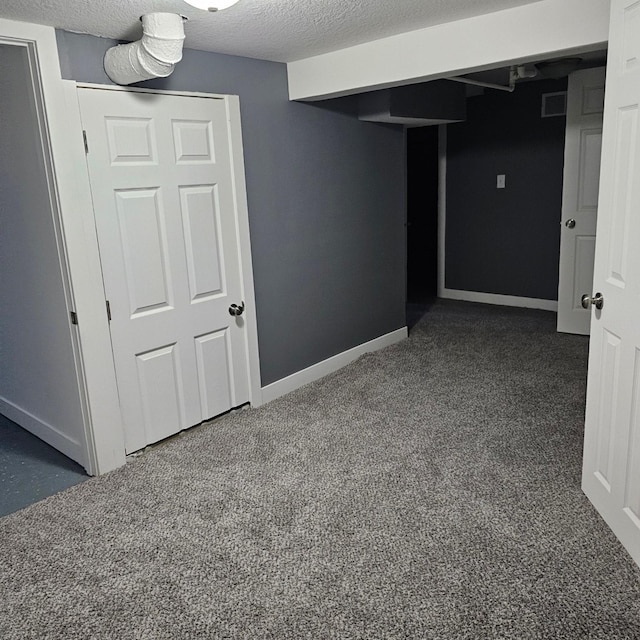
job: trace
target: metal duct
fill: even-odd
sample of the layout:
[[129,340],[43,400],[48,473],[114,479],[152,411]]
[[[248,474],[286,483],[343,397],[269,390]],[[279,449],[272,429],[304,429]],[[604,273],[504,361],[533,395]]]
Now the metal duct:
[[153,78],[169,76],[182,57],[182,49],[185,36],[182,16],[170,13],[152,13],[141,16],[143,35],[140,40],[128,44],[115,46],[107,50],[104,59],[104,68],[109,78],[117,84],[126,85]]

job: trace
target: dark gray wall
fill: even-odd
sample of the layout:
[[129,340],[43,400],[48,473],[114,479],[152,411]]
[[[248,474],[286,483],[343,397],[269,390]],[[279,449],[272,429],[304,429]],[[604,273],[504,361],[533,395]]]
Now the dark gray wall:
[[[240,95],[257,312],[262,384],[268,384],[329,357],[405,325],[405,228],[404,134],[400,128],[359,122],[348,110],[337,111],[320,104],[311,105],[288,102],[286,65],[192,50],[187,50],[172,77],[140,84],[152,88]],[[109,83],[102,66],[104,51],[115,43],[111,40],[57,31],[63,77],[83,82]]]
[[[446,239],[446,288],[551,300],[557,299],[565,117],[541,118],[541,97],[543,93],[566,90],[566,80],[555,81],[538,81],[520,84],[512,94],[487,90],[486,94],[468,99],[468,117],[467,122],[448,126]],[[496,190],[497,174],[506,174],[506,189]]]

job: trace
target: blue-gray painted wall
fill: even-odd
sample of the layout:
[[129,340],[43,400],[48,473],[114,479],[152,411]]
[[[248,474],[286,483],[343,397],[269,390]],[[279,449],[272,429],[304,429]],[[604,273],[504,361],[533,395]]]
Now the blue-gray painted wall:
[[[183,59],[169,78],[141,83],[143,87],[240,95],[240,99],[258,324],[262,385],[269,384],[343,351],[405,326],[405,149],[402,128],[359,122],[346,101],[337,110],[324,103],[304,104],[289,102],[285,64],[185,49]],[[92,36],[56,31],[63,77],[81,82],[110,84],[101,65],[105,51],[116,42]]]
[[[487,90],[484,95],[467,99],[467,122],[447,126],[447,191],[445,273],[446,288],[557,301],[565,126],[565,117],[541,118],[541,94],[566,90],[567,83],[564,79],[520,83],[513,94]],[[506,174],[506,189],[496,189],[497,174]]]

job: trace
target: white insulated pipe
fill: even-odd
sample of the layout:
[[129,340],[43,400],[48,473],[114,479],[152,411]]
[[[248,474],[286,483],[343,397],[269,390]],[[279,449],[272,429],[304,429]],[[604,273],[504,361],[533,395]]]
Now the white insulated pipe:
[[487,88],[495,89],[510,92],[514,92],[517,80],[534,77],[538,74],[536,68],[532,66],[522,65],[511,65],[509,75],[509,85],[502,85],[475,80],[464,76],[445,78],[448,80],[467,84]]
[[169,76],[182,57],[182,49],[185,36],[182,16],[170,13],[152,13],[141,16],[143,34],[140,40],[130,43],[113,47],[107,50],[104,59],[104,68],[109,78],[118,85],[127,85],[149,79]]
[[457,77],[449,77],[445,79],[447,80],[457,82],[480,87],[500,90],[508,92],[513,92],[515,88],[515,83],[510,82],[509,86],[479,81],[469,78],[462,76]]

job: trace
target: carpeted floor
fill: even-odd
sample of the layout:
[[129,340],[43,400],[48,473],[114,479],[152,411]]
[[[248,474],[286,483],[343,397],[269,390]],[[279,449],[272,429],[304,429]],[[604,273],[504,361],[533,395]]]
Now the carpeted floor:
[[110,475],[91,480],[0,520],[0,635],[1,639],[154,639],[249,638],[590,639],[640,639],[640,573],[580,491],[580,481],[587,339],[555,334],[553,314],[437,302],[417,325],[408,341],[362,358],[343,370],[257,410],[240,411],[159,446]]

